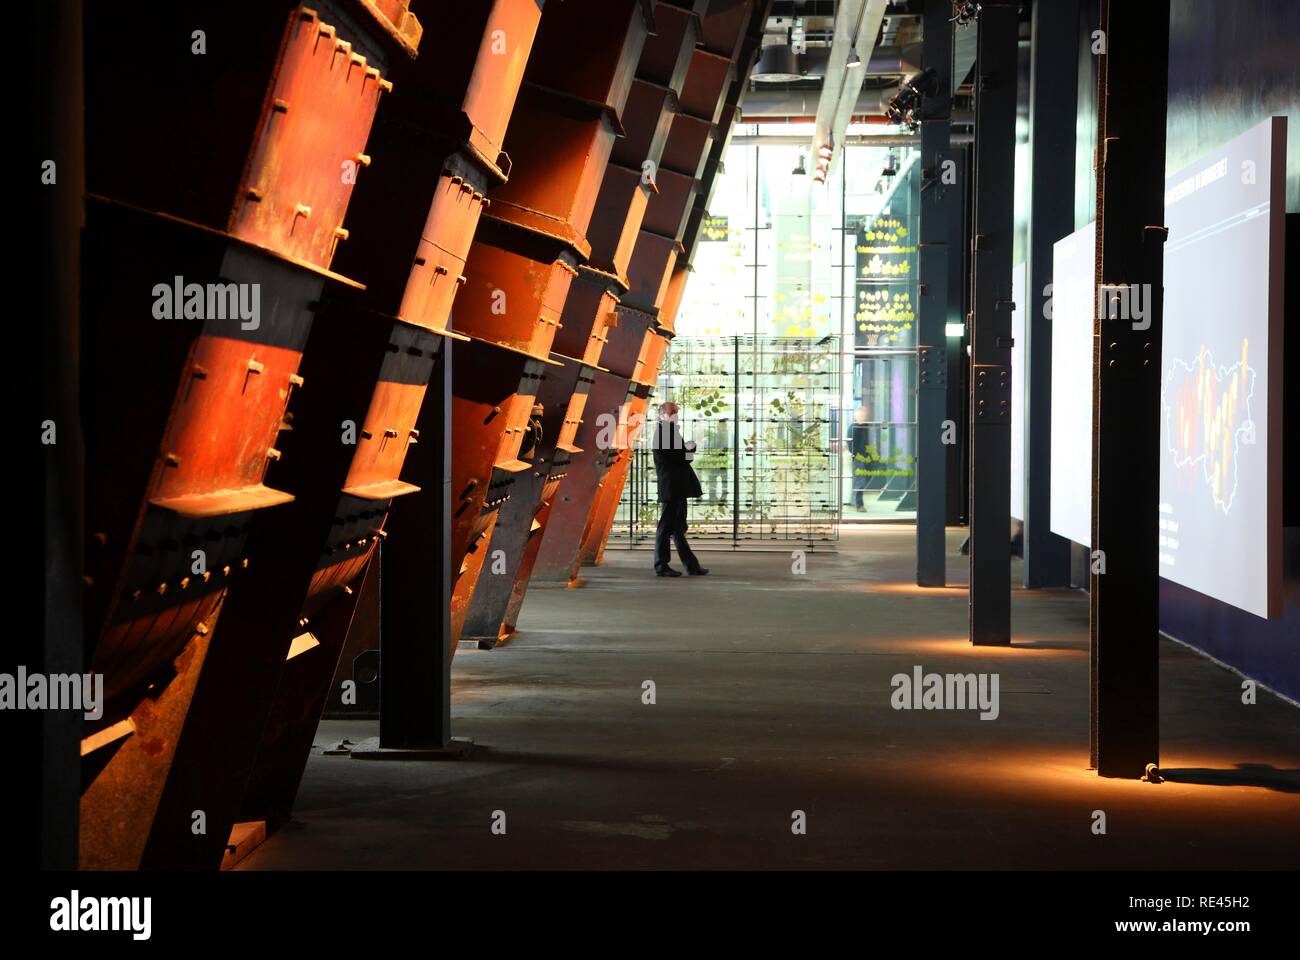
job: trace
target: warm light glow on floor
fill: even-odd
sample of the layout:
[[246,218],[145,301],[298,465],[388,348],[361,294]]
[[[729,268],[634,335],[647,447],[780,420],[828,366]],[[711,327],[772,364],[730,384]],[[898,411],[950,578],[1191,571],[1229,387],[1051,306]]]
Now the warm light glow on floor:
[[942,596],[966,597],[969,591],[967,585],[956,585],[941,587],[922,587],[912,583],[891,582],[891,583],[863,583],[858,588],[865,592],[872,592],[901,595]]
[[1013,793],[1027,797],[1057,797],[1067,793],[1086,803],[1112,799],[1176,811],[1181,816],[1228,808],[1257,810],[1262,813],[1294,809],[1295,795],[1282,788],[1288,775],[1286,758],[1274,757],[1265,759],[1200,752],[1173,752],[1160,758],[1160,767],[1179,779],[1153,783],[1135,779],[1102,777],[1088,767],[1089,759],[1085,749],[1075,753],[1055,752],[1029,747],[1012,747],[993,756],[987,753],[933,757],[927,765],[927,774],[953,787],[960,780],[962,792]]
[[1088,638],[1086,632],[1080,638],[1062,637],[1043,638],[1025,637],[1014,637],[1010,646],[975,646],[966,635],[950,637],[908,637],[901,641],[906,650],[924,654],[961,657],[1050,656],[1071,656],[1086,655],[1088,651]]

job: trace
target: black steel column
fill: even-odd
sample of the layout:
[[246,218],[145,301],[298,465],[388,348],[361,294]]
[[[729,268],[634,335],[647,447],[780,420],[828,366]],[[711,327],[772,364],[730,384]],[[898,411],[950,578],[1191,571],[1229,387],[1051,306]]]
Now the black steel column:
[[972,226],[972,363],[971,396],[970,640],[979,646],[1010,643],[1010,529],[1011,265],[1013,234],[1014,162],[1018,59],[1018,7],[985,2],[979,17],[975,77],[974,216]]
[[1070,585],[1070,541],[1050,531],[1051,366],[1052,322],[1046,311],[1053,271],[1053,243],[1074,231],[1074,165],[1078,67],[1077,60],[1078,0],[1040,0],[1033,5],[1030,112],[1030,220],[1026,274],[1025,335],[1025,479],[1024,586],[1034,588]]
[[951,3],[947,0],[926,0],[923,17],[922,66],[934,70],[933,91],[924,98],[921,131],[922,185],[920,207],[916,476],[917,498],[917,585],[943,587],[946,583],[946,452],[944,422],[947,416],[948,363],[946,329],[948,318],[949,258],[957,239],[954,228],[960,213],[961,193],[955,158],[950,156],[950,130],[952,51]]
[[450,505],[452,339],[443,338],[417,425],[420,440],[409,449],[405,469],[412,476],[439,478],[416,495],[395,498],[389,514],[393,535],[383,544],[381,577],[380,747],[386,749],[439,749],[451,742]]
[[[42,71],[37,86],[38,120],[36,157],[42,168],[32,167],[27,189],[36,192],[39,211],[33,232],[40,286],[41,390],[23,392],[32,444],[40,443],[44,539],[35,559],[23,564],[26,580],[9,580],[10,594],[27,607],[28,623],[0,655],[0,669],[14,677],[20,665],[35,674],[81,674],[85,669],[83,631],[85,512],[85,455],[80,417],[80,235],[84,223],[83,44],[82,4],[67,0],[37,5],[35,46],[51,68]],[[32,767],[12,779],[21,798],[19,841],[32,843],[30,867],[48,870],[76,870],[79,862],[79,804],[82,770],[79,748],[83,731],[83,715],[67,710],[6,712],[10,748]],[[35,439],[47,420],[54,422],[55,443],[47,445]],[[44,183],[46,161],[53,161],[54,182]],[[44,621],[41,634],[30,628],[32,620]]]
[[[1106,307],[1095,322],[1091,611],[1092,761],[1101,776],[1137,778],[1158,758],[1158,552],[1160,369],[1163,293],[1163,223],[1169,19],[1169,0],[1147,0],[1137,3],[1102,0],[1100,28],[1106,44],[1099,63],[1096,219],[1096,279]],[[1126,287],[1140,295],[1149,312],[1140,322],[1110,304],[1109,290]]]

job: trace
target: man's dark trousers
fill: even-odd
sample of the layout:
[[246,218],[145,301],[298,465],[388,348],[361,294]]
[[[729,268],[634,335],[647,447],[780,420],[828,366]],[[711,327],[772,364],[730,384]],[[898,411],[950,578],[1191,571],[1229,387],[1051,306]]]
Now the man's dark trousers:
[[691,550],[686,538],[688,519],[688,501],[684,498],[678,498],[661,503],[661,510],[656,531],[654,563],[656,571],[669,567],[670,555],[670,539],[682,563],[689,572],[700,568],[699,561]]

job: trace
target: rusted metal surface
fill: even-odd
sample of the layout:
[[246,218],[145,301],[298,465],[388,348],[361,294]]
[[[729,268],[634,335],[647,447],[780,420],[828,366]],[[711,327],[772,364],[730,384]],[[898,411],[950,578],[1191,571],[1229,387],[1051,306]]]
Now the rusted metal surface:
[[[470,131],[462,139],[483,156],[497,163],[507,126],[512,117],[519,86],[533,47],[543,5],[535,0],[456,0],[440,9],[440,31],[453,31],[455,35],[441,44],[437,56],[428,58],[422,66],[439,73],[440,82],[430,85],[446,99],[455,100],[450,94],[464,90],[460,102],[460,112]],[[460,40],[466,33],[479,35],[477,47]],[[474,51],[472,66],[466,63],[466,53]]]
[[[83,323],[86,366],[88,468],[97,481],[87,504],[88,651],[110,694],[104,721],[88,728],[82,859],[88,867],[218,867],[233,824],[287,820],[319,717],[338,681],[340,656],[366,658],[378,581],[378,545],[385,544],[384,615],[398,669],[384,673],[386,745],[444,743],[450,721],[446,666],[479,594],[493,598],[467,635],[493,641],[511,631],[532,576],[568,581],[582,558],[598,559],[668,336],[686,272],[679,259],[717,142],[706,104],[736,86],[725,50],[739,4],[654,3],[649,0],[541,4],[536,0],[450,0],[441,6],[437,55],[415,58],[422,31],[403,0],[329,0],[308,6],[271,0],[233,0],[206,15],[208,56],[176,53],[174,36],[190,36],[192,15],[164,6],[139,19],[93,4],[86,17],[100,42],[87,48],[88,187],[97,199],[86,228],[87,281],[97,293]],[[260,321],[244,327],[240,317],[150,319],[138,293],[174,276],[188,282],[258,285]],[[543,441],[534,445],[529,424],[539,399]],[[495,574],[489,553],[499,542],[508,564]],[[207,815],[206,836],[191,831],[194,809]]]
[[621,299],[623,304],[651,314],[657,312],[658,305],[665,293],[669,276],[681,249],[680,243],[674,237],[666,237],[643,229],[638,236],[628,268],[629,288]]
[[[271,91],[258,126],[258,136],[245,174],[240,184],[229,230],[237,236],[308,262],[328,267],[340,240],[348,235],[342,221],[359,170],[370,163],[365,144],[381,96],[393,87],[378,67],[313,10],[303,7],[291,14]],[[345,176],[350,163],[353,176]]]
[[475,243],[466,268],[466,283],[458,301],[455,325],[456,331],[540,358],[549,355],[571,281],[577,273],[573,253],[565,250],[549,263],[487,243]]
[[466,616],[463,637],[477,641],[481,647],[491,647],[511,633],[514,621],[506,622],[511,606],[518,614],[549,514],[549,506],[573,459],[587,454],[574,441],[583,419],[586,401],[597,368],[594,364],[607,340],[609,323],[616,320],[616,298],[609,277],[584,267],[569,289],[552,358],[563,365],[545,369],[535,401],[542,406],[538,416],[542,439],[525,459],[531,468],[515,474],[509,498],[502,504],[486,550],[486,569],[480,569]]
[[625,135],[615,142],[611,155],[612,162],[640,172],[644,170],[652,174],[667,141],[674,115],[678,108],[677,94],[673,89],[638,77],[634,81],[624,112]]
[[[655,34],[644,43],[623,113],[624,136],[615,143],[588,234],[591,245],[591,259],[569,292],[556,351],[631,376],[649,318],[641,314],[635,323],[619,325],[618,299],[633,285],[629,270],[649,203],[654,202],[661,153],[668,141],[679,91],[685,81],[699,34],[698,12],[705,6],[704,0],[681,4],[661,4],[656,7]],[[588,410],[588,397],[594,378],[604,372],[588,367],[556,374],[542,386],[549,403],[565,405],[565,436],[551,452],[552,462],[537,469],[537,481],[516,492],[523,502],[512,501],[503,509],[490,548],[502,558],[501,573],[479,580],[471,627],[483,646],[490,646],[511,633],[538,561],[544,578],[568,579],[583,511],[580,506],[595,495],[600,474],[607,466],[607,453],[592,446],[600,431],[586,430],[590,438],[585,446],[567,441],[569,429],[576,435],[586,412],[594,418],[615,417],[617,409]],[[553,513],[562,528],[543,557],[542,550]],[[654,281],[644,277],[650,258],[643,256],[639,284],[648,288]],[[688,201],[674,198],[684,211]]]
[[[452,486],[451,561],[456,578],[450,603],[453,643],[460,638],[504,503],[516,495],[534,504],[542,490],[543,473],[518,457],[546,366],[562,369],[562,362],[547,360],[578,263],[593,254],[587,237],[614,141],[623,131],[620,115],[627,100],[639,56],[653,24],[652,4],[635,0],[611,0],[600,5],[554,4],[545,10],[505,144],[512,161],[512,178],[496,192],[466,265],[466,288],[458,305],[455,327],[473,337],[473,344],[454,353]],[[501,535],[517,559],[529,526],[526,510],[510,511],[511,528]],[[597,230],[613,268],[623,227],[602,220]],[[634,189],[624,194],[629,207],[645,192]],[[584,351],[591,347],[594,316],[589,321]],[[584,57],[573,57],[575,43],[584,49]]]
[[[193,12],[174,4],[151,4],[141,16],[125,17],[113,5],[95,4],[87,9],[87,33],[97,39],[86,47],[87,188],[91,192],[237,235],[300,262],[327,267],[339,238],[354,181],[343,177],[344,163],[363,163],[369,127],[391,67],[412,57],[419,24],[400,3],[389,3],[382,18],[375,7],[351,0],[305,5],[274,0],[234,0],[205,11],[202,24],[204,55],[195,55]],[[401,21],[405,33],[391,33],[389,15]],[[142,155],[150,158],[146,176],[140,165]],[[231,64],[230,50],[240,51],[239,63]]]
[[490,215],[560,239],[574,245],[585,236],[604,170],[619,128],[615,126],[615,118],[607,109],[576,101],[554,92],[526,84],[520,94],[519,113],[508,134],[507,145],[513,163],[511,180],[494,194],[494,205]]
[[601,366],[607,369],[595,372],[574,443],[582,451],[573,455],[564,479],[550,503],[550,510],[532,572],[533,578],[550,582],[569,582],[576,573],[579,548],[602,480],[620,450],[625,448],[628,432],[636,429],[637,424],[628,420],[627,396],[633,375],[643,354],[645,339],[655,322],[654,315],[619,304],[615,309],[615,321],[606,328],[607,341],[601,355]]
[[[573,444],[583,450],[582,454],[573,456],[566,469],[566,474],[549,503],[549,514],[531,571],[531,582],[548,583],[568,583],[576,576],[578,551],[600,480],[608,466],[608,458],[615,452],[618,429],[628,429],[627,423],[617,420],[628,390],[629,378],[610,372],[596,371],[586,400],[584,414]],[[601,426],[613,423],[615,428],[601,436]]]
[[[319,493],[311,542],[323,543],[298,614],[295,643],[306,638],[308,646],[285,661],[240,816],[278,824],[288,818],[317,723],[333,683],[362,596],[378,576],[374,557],[390,526],[388,516],[394,497],[437,495],[446,481],[428,471],[444,460],[417,457],[403,476],[409,456],[420,442],[429,385],[446,339],[453,302],[465,283],[464,266],[490,190],[503,181],[510,164],[500,148],[538,22],[537,3],[502,0],[496,3],[456,4],[456,15],[444,25],[439,56],[418,61],[401,80],[402,88],[379,115],[376,146],[394,159],[358,190],[361,212],[346,261],[371,283],[366,292],[333,303],[311,354],[325,380],[348,383],[349,389],[321,399],[315,422],[328,428],[302,440],[335,467],[300,479]],[[394,597],[395,642],[421,642],[407,626],[411,598]],[[355,451],[344,461],[329,430],[338,422],[356,423]],[[398,522],[395,536],[424,541],[426,531]],[[374,637],[373,613],[361,614],[360,631]],[[411,575],[438,576],[423,560]],[[439,617],[434,612],[424,627],[436,634]],[[425,444],[446,444],[440,428]],[[400,557],[421,556],[418,550],[398,552]],[[389,652],[400,669],[396,646]]]
[[627,271],[638,232],[654,189],[653,182],[639,169],[632,169],[611,163],[606,170],[588,237],[591,245],[590,266],[611,275],[617,287],[627,288]]
[[691,272],[689,266],[679,260],[672,271],[656,321],[657,329],[670,339],[675,336],[675,320],[683,298],[687,282]]
[[642,353],[646,334],[655,325],[655,315],[629,306],[624,301],[616,307],[616,319],[607,329],[607,343],[601,358],[601,364],[614,374],[629,380],[633,379]]
[[[320,545],[318,557],[299,556],[290,566],[311,571],[266,727],[239,816],[279,824],[287,818],[328,693],[342,694],[332,681],[354,625],[374,642],[378,568],[374,558],[390,527],[389,514],[394,497],[435,495],[445,481],[427,473],[424,457],[404,469],[420,440],[430,380],[447,337],[452,303],[465,281],[464,265],[490,189],[504,180],[510,161],[499,151],[540,14],[536,3],[501,0],[495,3],[461,3],[442,29],[439,56],[420,59],[399,78],[400,88],[379,113],[374,139],[377,154],[390,159],[358,186],[358,216],[343,260],[370,283],[367,291],[331,303],[308,358],[318,365],[321,380],[346,386],[319,401],[313,434],[300,439],[332,468],[299,478],[317,494],[313,528],[304,540]],[[357,437],[349,455],[341,454],[335,424],[355,423]],[[425,532],[398,524],[397,535],[421,540]],[[438,430],[423,441],[436,447],[446,442]],[[358,615],[359,597],[369,593],[372,606]],[[411,636],[401,625],[404,611],[394,611],[399,634]],[[364,639],[357,637],[351,657],[359,656]],[[433,615],[426,626],[436,633],[438,617]],[[435,576],[422,566],[412,574]],[[377,675],[361,678],[377,686]]]
[[540,16],[537,0],[457,0],[444,4],[437,54],[421,57],[395,75],[395,90],[387,96],[373,128],[373,153],[382,159],[359,178],[348,240],[339,251],[336,269],[365,277],[368,290],[364,302],[370,308],[437,331],[444,328],[481,215],[491,204],[488,194],[506,180],[511,162],[501,150],[507,125],[513,113]]
[[[88,49],[88,134],[96,145],[88,182],[108,199],[93,201],[83,245],[88,282],[96,292],[85,307],[86,386],[98,410],[88,421],[91,539],[96,548],[88,576],[88,645],[93,669],[106,675],[106,725],[88,725],[86,768],[83,814],[84,863],[96,867],[217,867],[252,760],[263,720],[309,595],[313,616],[364,569],[366,549],[356,540],[326,563],[318,557],[350,458],[343,455],[337,485],[323,498],[294,480],[294,469],[314,477],[320,462],[280,463],[295,448],[291,401],[307,381],[302,351],[327,289],[348,288],[348,281],[324,271],[345,231],[340,227],[357,178],[346,176],[346,163],[364,169],[367,132],[387,81],[384,67],[413,55],[420,28],[403,3],[362,4],[339,1],[311,9],[294,4],[233,2],[212,11],[203,24],[212,52],[171,69],[149,58],[120,55],[128,44],[156,46],[165,62],[192,27],[190,14],[160,7],[156,17],[130,18],[97,9],[97,50]],[[142,176],[121,162],[144,151],[172,168]],[[325,520],[313,540],[296,518],[318,515],[325,501]],[[168,74],[169,84],[139,83],[143,68]],[[231,616],[224,643],[210,644],[222,613]],[[193,811],[204,810],[206,833],[193,832]],[[120,726],[134,730],[122,739],[106,737]],[[382,457],[363,466],[382,473]],[[153,311],[139,292],[153,290]],[[132,431],[119,429],[129,410]]]
[[[659,265],[671,257],[662,241],[638,245],[629,274],[638,293],[623,299],[653,312],[656,328],[648,334],[638,357],[631,408],[644,410],[673,332],[689,255],[694,248],[732,127],[740,114],[738,103],[761,41],[770,0],[712,5],[703,19],[702,44],[694,53],[664,159],[667,169],[698,178],[682,220],[660,216],[661,210],[647,209],[647,223],[665,232],[671,226],[679,229],[666,281],[658,287]],[[627,459],[616,454],[608,459],[608,466],[584,528],[579,554],[579,562],[598,563],[602,557],[627,471]],[[704,136],[705,121],[715,121]],[[724,71],[721,58],[731,61]],[[669,191],[662,191],[655,199],[660,200]]]
[[701,31],[700,15],[708,8],[708,0],[695,0],[683,3],[659,2],[655,10],[655,34],[647,39],[636,68],[636,78],[679,92]]
[[701,45],[709,51],[720,54],[730,59],[736,59],[747,31],[753,32],[756,26],[761,33],[766,9],[771,6],[770,0],[759,0],[756,12],[754,0],[732,0],[725,2],[712,1],[702,16]]
[[616,117],[622,111],[647,35],[657,26],[652,4],[640,0],[602,0],[598,3],[552,3],[545,8],[532,55],[528,61],[526,79],[539,87],[561,92],[571,98],[608,108]]
[[130,720],[131,735],[89,753],[83,752],[82,762],[84,786],[80,802],[80,868],[84,870],[133,870],[140,866],[152,821],[177,747],[179,730],[186,716],[212,637],[210,623],[205,623],[205,631],[197,634],[171,664],[171,674],[146,696],[116,705],[108,717]]
[[733,75],[734,63],[729,57],[696,47],[679,98],[679,113],[685,113],[712,123],[716,121],[721,102]]
[[[156,821],[153,814],[170,769],[202,657],[190,650],[205,649],[230,584],[247,574],[246,539],[255,514],[293,500],[289,493],[265,483],[267,467],[277,458],[288,400],[299,384],[299,358],[325,278],[267,253],[190,225],[97,201],[89,206],[84,244],[87,286],[97,294],[83,305],[84,388],[95,400],[84,413],[87,466],[94,479],[87,496],[87,641],[90,669],[104,675],[108,708],[99,724],[87,724],[87,737],[127,716],[138,715],[137,734],[99,756],[87,755],[87,796],[94,798],[94,782],[140,784],[130,821],[93,799],[82,805],[88,866],[135,868]],[[159,277],[179,278],[194,294],[218,283],[259,291],[256,321],[217,317],[205,299],[201,317],[167,314],[138,293],[153,288],[160,300],[173,300],[175,280],[165,297],[154,286]],[[184,686],[172,692],[182,660],[186,667]],[[146,356],[153,374],[141,376],[140,362]],[[128,410],[133,430],[120,429]]]
[[[398,478],[433,361],[442,337],[380,316],[327,306],[317,320],[302,367],[304,384],[295,407],[293,427],[282,440],[284,456],[272,466],[271,480],[295,491],[295,500],[251,523],[246,550],[254,571],[225,599],[222,641],[212,648],[183,729],[178,754],[155,820],[163,830],[185,824],[189,810],[205,810],[209,834],[178,846],[162,833],[146,847],[145,866],[213,868],[220,859],[225,832],[240,818],[282,822],[288,812],[353,611],[360,579],[383,531],[390,499],[419,490]],[[241,814],[241,793],[256,770],[260,770],[258,801],[266,805]],[[263,734],[274,739],[273,761],[254,761]],[[295,638],[305,642],[295,652]]]
[[451,567],[454,579],[451,606],[452,643],[459,639],[499,506],[510,496],[516,475],[532,470],[530,464],[518,458],[544,369],[554,363],[475,339],[454,352],[452,415],[454,422],[451,480]]
[[657,180],[658,192],[650,199],[642,225],[644,230],[679,241],[684,233],[687,218],[700,185],[693,177],[675,172],[663,166],[659,172]]
[[702,176],[709,153],[709,147],[719,128],[715,123],[684,112],[680,112],[674,116],[669,137],[661,157],[661,167],[694,179]]

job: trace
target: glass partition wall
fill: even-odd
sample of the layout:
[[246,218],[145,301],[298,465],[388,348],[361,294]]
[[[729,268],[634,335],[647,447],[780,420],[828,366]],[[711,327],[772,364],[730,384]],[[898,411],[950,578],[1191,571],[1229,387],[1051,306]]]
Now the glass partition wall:
[[[738,127],[709,205],[676,325],[678,335],[665,361],[651,406],[668,399],[682,406],[683,435],[700,445],[694,462],[706,495],[691,506],[692,537],[741,543],[805,541],[811,545],[836,539],[839,521],[914,519],[917,223],[920,173],[918,147],[892,135],[885,146],[851,141],[825,184],[815,183],[810,128]],[[635,455],[613,534],[637,544],[652,538],[657,508],[649,449]]]

